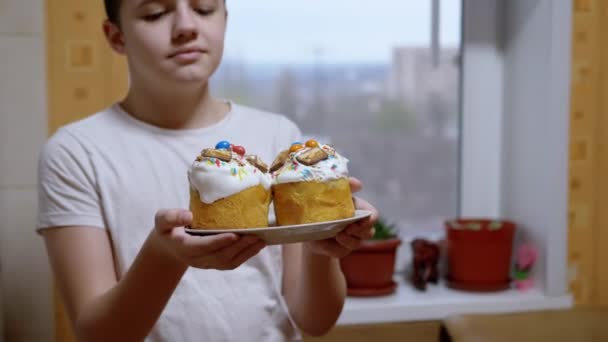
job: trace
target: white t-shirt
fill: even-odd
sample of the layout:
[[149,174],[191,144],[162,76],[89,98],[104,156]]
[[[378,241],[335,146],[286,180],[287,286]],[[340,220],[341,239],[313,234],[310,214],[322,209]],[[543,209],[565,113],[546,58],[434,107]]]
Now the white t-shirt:
[[[254,153],[267,163],[271,162],[278,153],[300,137],[300,130],[285,117],[231,104],[231,110],[221,122],[207,128],[187,130],[168,130],[147,124],[127,114],[116,104],[83,120],[63,127],[47,142],[41,154],[39,168],[39,207],[38,230],[56,226],[90,226],[108,230],[114,250],[114,262],[119,276],[124,276],[154,225],[154,215],[159,208],[189,208],[189,188],[187,170],[201,150],[223,140],[246,147],[247,153]],[[281,246],[269,246],[235,270],[227,271],[188,269],[146,341],[284,341],[301,340],[300,334],[289,314],[285,301],[281,294],[282,260]]]

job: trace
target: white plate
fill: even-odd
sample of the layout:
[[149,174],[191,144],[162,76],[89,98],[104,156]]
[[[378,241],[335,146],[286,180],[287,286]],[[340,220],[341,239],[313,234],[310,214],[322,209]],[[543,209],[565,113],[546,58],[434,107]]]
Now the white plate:
[[202,236],[223,233],[249,234],[258,236],[265,241],[268,245],[293,243],[306,241],[326,239],[335,236],[349,224],[355,222],[371,215],[371,211],[365,210],[356,210],[354,217],[344,219],[306,224],[278,226],[258,228],[215,230],[186,229],[186,232],[192,235]]

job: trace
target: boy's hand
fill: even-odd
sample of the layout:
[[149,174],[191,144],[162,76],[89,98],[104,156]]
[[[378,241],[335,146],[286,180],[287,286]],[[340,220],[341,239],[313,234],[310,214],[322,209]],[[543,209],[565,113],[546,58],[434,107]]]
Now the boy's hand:
[[[328,256],[338,258],[344,257],[360,246],[363,241],[372,237],[374,233],[373,225],[378,220],[378,211],[369,203],[361,198],[353,197],[356,209],[368,210],[372,212],[370,216],[366,218],[348,225],[345,229],[340,232],[336,237],[328,239],[304,243],[305,248],[314,253]],[[351,192],[355,193],[361,190],[362,184],[357,178],[350,177]]]
[[232,233],[228,233],[206,236],[192,236],[185,232],[184,226],[192,223],[192,214],[189,210],[177,209],[166,209],[157,211],[155,219],[155,227],[153,232],[160,244],[166,250],[167,254],[180,263],[194,267],[204,269],[230,270],[236,268],[255,255],[266,246],[264,241],[252,235],[245,235],[241,236]]

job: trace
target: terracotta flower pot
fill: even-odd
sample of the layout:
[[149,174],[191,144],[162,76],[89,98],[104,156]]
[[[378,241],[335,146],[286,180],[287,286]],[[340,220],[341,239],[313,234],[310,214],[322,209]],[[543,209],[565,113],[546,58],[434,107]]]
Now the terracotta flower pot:
[[347,256],[340,259],[341,268],[345,276],[348,288],[348,295],[353,296],[371,296],[389,294],[395,291],[396,284],[393,280],[393,276],[395,268],[396,249],[402,243],[399,238],[384,240],[370,240],[364,241],[360,248],[357,249]]
[[475,219],[461,219],[446,222],[448,274],[448,286],[459,289],[477,291],[495,291],[508,288],[510,284],[510,278],[512,247],[515,226],[513,222],[501,220]]

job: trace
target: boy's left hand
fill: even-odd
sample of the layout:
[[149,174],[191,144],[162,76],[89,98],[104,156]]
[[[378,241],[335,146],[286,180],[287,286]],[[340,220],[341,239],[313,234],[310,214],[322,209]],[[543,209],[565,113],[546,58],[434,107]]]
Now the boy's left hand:
[[[361,198],[353,197],[355,209],[359,209],[368,210],[372,212],[370,216],[366,218],[348,225],[336,237],[328,239],[308,242],[304,243],[304,247],[313,253],[338,258],[344,257],[360,246],[363,241],[372,237],[374,233],[373,225],[378,220],[378,211],[369,203]],[[355,193],[361,190],[363,184],[357,179],[351,176],[349,180],[351,188],[351,192]]]

